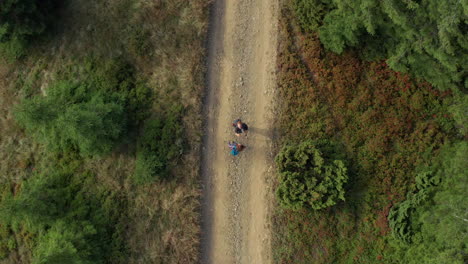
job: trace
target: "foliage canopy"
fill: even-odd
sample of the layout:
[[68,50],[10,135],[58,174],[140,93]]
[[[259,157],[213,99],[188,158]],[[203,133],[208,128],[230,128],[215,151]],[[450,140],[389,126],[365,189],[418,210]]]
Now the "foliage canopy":
[[313,32],[318,30],[322,23],[324,17],[330,10],[331,5],[329,0],[295,0],[294,3],[294,7],[297,17],[298,21],[303,29],[307,31]]
[[[433,0],[426,1],[362,0],[336,0],[331,3],[327,1],[309,0],[296,0],[296,6],[300,7],[298,17],[304,28],[315,28],[320,23],[316,20],[324,16],[323,23],[319,30],[321,40],[325,47],[340,54],[348,46],[356,46],[360,48],[367,59],[385,58],[392,69],[401,72],[408,72],[428,81],[440,89],[463,87],[468,88],[466,76],[468,56],[468,33],[466,25],[467,21],[468,6],[465,1],[449,0],[445,1]],[[321,6],[321,10],[331,10],[326,16],[319,12],[313,13],[314,19],[305,20],[304,15],[310,7],[304,3],[314,3],[318,2],[316,9]]]
[[410,224],[410,217],[414,210],[427,200],[429,197],[430,193],[433,189],[432,187],[438,184],[441,178],[437,177],[434,177],[431,172],[423,172],[416,175],[417,189],[417,193],[411,193],[411,192],[407,195],[407,199],[396,206],[393,207],[388,216],[390,228],[391,228],[394,236],[397,239],[407,243],[411,242],[413,231]]
[[314,142],[310,141],[306,141],[296,145],[290,145],[284,146],[277,156],[276,161],[280,175],[280,184],[277,191],[277,196],[282,206],[289,209],[298,210],[303,208],[322,209],[336,204],[338,200],[345,200],[344,195],[345,191],[343,185],[348,181],[347,169],[342,160],[336,160],[319,150]]

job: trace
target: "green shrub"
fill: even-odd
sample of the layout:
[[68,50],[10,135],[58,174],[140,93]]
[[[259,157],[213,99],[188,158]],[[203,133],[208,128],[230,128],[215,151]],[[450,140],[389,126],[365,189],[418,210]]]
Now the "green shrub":
[[72,176],[70,174],[61,172],[53,172],[48,175],[44,174],[34,177],[26,182],[20,195],[5,201],[4,208],[8,214],[2,215],[2,219],[11,224],[21,223],[28,227],[26,228],[35,233],[51,225],[55,219],[64,217],[67,211],[67,205],[71,195],[75,195],[78,190],[75,188],[78,186],[69,185]]
[[67,82],[60,82],[47,89],[47,96],[37,96],[30,99],[26,99],[16,108],[16,117],[20,124],[24,126],[28,132],[34,135],[52,149],[61,151],[69,149],[76,149],[84,156],[102,155],[111,151],[123,134],[126,124],[123,102],[116,93],[103,94],[104,92],[94,90],[85,85],[74,84]]
[[6,42],[0,42],[0,54],[5,55],[5,57],[12,61],[24,55],[26,44],[27,42],[23,39],[13,39]]
[[330,4],[325,0],[294,0],[294,7],[296,14],[298,20],[300,24],[302,29],[309,32],[314,32],[318,31],[318,29],[322,24],[323,19],[330,9]]
[[336,204],[338,200],[345,200],[344,195],[345,191],[343,185],[348,181],[347,169],[342,160],[336,160],[319,150],[314,142],[310,141],[306,141],[296,145],[290,145],[284,146],[277,156],[276,161],[280,175],[280,184],[277,191],[277,196],[282,206],[289,209],[298,210],[302,208],[322,209]]
[[11,230],[9,226],[5,223],[3,222],[0,226],[0,260],[6,258],[12,250],[14,250],[17,246],[17,244],[14,235]]
[[77,226],[73,226],[72,224],[61,221],[57,221],[44,235],[40,237],[34,252],[34,257],[32,263],[37,264],[57,264],[68,263],[72,264],[91,263],[99,263],[96,261],[89,261],[92,255],[88,248],[81,248],[90,242],[86,240],[86,236],[91,236],[96,234],[96,230],[92,224],[81,223],[85,225]]
[[453,104],[450,105],[448,109],[449,111],[452,115],[454,120],[455,120],[456,126],[459,132],[462,136],[464,136],[468,135],[468,95],[461,92],[459,92],[454,96],[454,100]]
[[411,227],[410,218],[415,209],[428,199],[429,194],[432,189],[431,187],[439,184],[441,178],[434,177],[432,172],[425,172],[419,173],[416,177],[417,189],[417,193],[409,193],[406,200],[402,202],[397,205],[393,206],[388,216],[389,225],[392,230],[392,233],[394,237],[403,242],[407,243],[411,242],[411,238],[413,234],[413,231]]
[[127,111],[130,115],[128,118],[129,124],[138,127],[149,117],[149,110],[153,102],[152,92],[150,88],[145,81],[140,80],[135,82],[135,86],[130,89],[127,89],[126,97],[127,99],[126,107]]
[[23,53],[26,46],[31,39],[44,33],[50,20],[51,12],[55,5],[54,0],[43,0],[39,1],[35,0],[5,0],[0,2],[0,51],[3,51],[7,55],[14,58],[20,57]]
[[156,179],[167,179],[170,175],[171,164],[176,163],[175,159],[181,155],[183,151],[183,127],[181,121],[183,107],[179,105],[174,107],[163,117],[149,119],[145,124],[142,135],[138,141],[137,155],[135,175],[134,179],[136,183],[141,184],[152,182]]

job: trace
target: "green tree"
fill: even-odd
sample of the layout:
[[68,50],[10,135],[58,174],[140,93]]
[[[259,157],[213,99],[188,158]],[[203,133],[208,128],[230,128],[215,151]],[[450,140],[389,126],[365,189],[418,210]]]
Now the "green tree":
[[38,96],[23,101],[16,110],[17,121],[25,127],[27,131],[34,135],[52,149],[57,150],[76,149],[84,156],[101,155],[110,152],[121,137],[126,128],[126,118],[124,110],[124,101],[114,93],[105,94],[99,91],[94,90],[85,85],[74,85],[65,81],[49,87],[47,96]]
[[388,0],[381,1],[375,0],[336,0],[332,3],[334,9],[327,14],[319,31],[321,40],[325,47],[340,54],[347,46],[356,46],[361,45],[367,58],[387,58],[387,62],[392,69],[403,72],[409,72],[428,81],[441,89],[463,87],[468,88],[468,83],[466,79],[468,56],[467,20],[468,6],[465,1],[450,0],[444,1],[433,0],[423,1],[408,0],[404,1]]
[[296,145],[290,145],[284,146],[277,156],[276,161],[280,175],[280,184],[277,190],[277,196],[282,206],[289,209],[298,210],[302,208],[322,209],[336,204],[340,200],[345,200],[344,195],[345,191],[343,185],[348,181],[347,169],[343,161],[335,159],[319,150],[314,142],[310,141],[306,141]]

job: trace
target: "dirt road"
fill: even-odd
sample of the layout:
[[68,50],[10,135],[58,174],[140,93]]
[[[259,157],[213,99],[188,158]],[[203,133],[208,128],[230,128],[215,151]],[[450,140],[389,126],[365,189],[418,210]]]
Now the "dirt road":
[[[215,0],[212,12],[208,56],[208,90],[206,95],[205,112],[206,119],[202,164],[202,172],[204,184],[202,242],[202,263],[224,264],[235,263],[271,263],[269,224],[268,219],[268,195],[272,195],[267,182],[270,175],[272,161],[271,144],[271,131],[272,102],[276,90],[274,76],[276,49],[277,16],[278,6],[277,0]],[[248,147],[236,157],[230,155],[227,146],[227,141],[237,139],[230,123],[239,117],[250,126],[248,138],[242,137],[237,140]]]

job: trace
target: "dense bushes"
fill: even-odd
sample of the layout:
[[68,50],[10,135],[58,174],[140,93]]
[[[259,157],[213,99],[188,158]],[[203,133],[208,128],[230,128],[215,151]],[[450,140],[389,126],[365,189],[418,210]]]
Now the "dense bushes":
[[156,179],[167,179],[170,174],[171,164],[175,163],[175,158],[179,157],[182,153],[183,149],[183,129],[181,121],[183,110],[182,106],[176,105],[169,110],[163,117],[149,119],[146,123],[141,137],[138,140],[137,158],[136,163],[135,182],[140,184],[154,181]]
[[17,242],[10,227],[6,223],[2,222],[0,226],[0,260],[6,258],[10,252],[17,248]]
[[454,94],[453,103],[450,105],[448,109],[451,114],[452,115],[455,122],[455,125],[458,131],[460,136],[463,137],[468,138],[468,115],[465,113],[468,113],[468,94],[465,94],[461,92]]
[[0,52],[5,52],[8,56],[17,57],[21,55],[31,38],[43,34],[46,28],[56,1],[54,0],[5,0],[0,2]]
[[280,184],[277,191],[278,198],[282,206],[295,210],[304,208],[321,209],[334,205],[340,200],[345,200],[344,195],[345,191],[343,185],[348,181],[347,169],[342,160],[336,160],[319,150],[314,142],[310,141],[306,141],[296,145],[288,145],[283,147],[276,158],[276,161],[280,175]]

